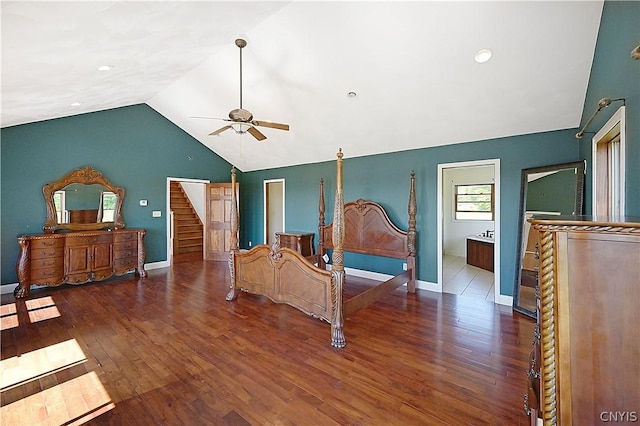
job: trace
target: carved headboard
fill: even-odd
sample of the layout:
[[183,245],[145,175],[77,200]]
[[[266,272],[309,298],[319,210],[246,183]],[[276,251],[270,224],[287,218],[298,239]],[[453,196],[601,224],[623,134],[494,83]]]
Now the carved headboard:
[[[407,231],[403,231],[393,224],[382,206],[375,202],[359,199],[354,202],[344,203],[344,223],[345,233],[343,245],[344,251],[395,258],[404,258],[415,255],[416,239],[416,223],[415,219],[417,208],[415,198],[415,176],[412,171],[411,177],[409,201],[409,225]],[[321,181],[321,193],[319,207],[320,213],[318,254],[322,255],[324,250],[333,248],[332,238],[333,224],[324,225],[324,209],[323,182]]]

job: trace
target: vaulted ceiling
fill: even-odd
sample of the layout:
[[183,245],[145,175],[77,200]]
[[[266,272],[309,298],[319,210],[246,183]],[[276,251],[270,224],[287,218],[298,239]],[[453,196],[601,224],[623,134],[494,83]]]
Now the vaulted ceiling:
[[[579,127],[603,6],[602,1],[448,1],[370,2],[366,1],[220,2],[216,1],[146,2],[42,2],[2,1],[2,127],[145,103],[225,159],[245,171],[332,160],[339,146],[351,157]],[[240,102],[239,51],[233,40],[242,37],[249,43],[243,51],[243,107],[251,111],[256,119],[290,124],[290,131],[259,128],[268,138],[260,142],[249,135],[226,131],[215,137],[208,134],[228,123],[224,121],[192,118],[198,116],[225,118]],[[487,63],[475,63],[474,54],[485,47],[494,53]],[[102,64],[115,66],[109,71],[96,71]]]

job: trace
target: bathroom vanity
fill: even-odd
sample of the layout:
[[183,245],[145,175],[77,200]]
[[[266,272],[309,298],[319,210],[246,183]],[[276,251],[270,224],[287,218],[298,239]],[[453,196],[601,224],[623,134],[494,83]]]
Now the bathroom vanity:
[[466,242],[467,264],[492,272],[494,272],[494,239],[490,237],[476,236],[468,236]]

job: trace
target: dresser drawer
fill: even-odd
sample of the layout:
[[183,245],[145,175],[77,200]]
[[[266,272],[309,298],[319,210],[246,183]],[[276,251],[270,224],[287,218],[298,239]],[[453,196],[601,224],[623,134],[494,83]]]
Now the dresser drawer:
[[114,244],[114,248],[116,251],[119,250],[137,250],[137,240],[129,240],[131,241],[115,242]]
[[61,265],[60,267],[46,268],[31,270],[31,282],[34,284],[38,284],[44,282],[51,283],[58,282],[62,281],[64,274],[64,269]]
[[52,238],[50,239],[35,239],[30,241],[31,250],[41,249],[45,249],[58,248],[64,247],[64,238]]
[[31,270],[33,275],[35,271],[41,269],[45,269],[58,268],[63,269],[64,265],[64,259],[63,255],[58,257],[47,257],[35,259],[32,259],[31,264]]
[[67,237],[66,242],[66,246],[83,246],[97,244],[107,244],[112,242],[113,238],[111,234],[104,234],[100,235],[95,235],[72,237]]
[[114,243],[128,242],[132,241],[137,242],[137,232],[118,232],[113,235],[114,240]]
[[64,247],[54,247],[50,248],[31,249],[31,257],[32,261],[40,259],[59,258],[58,257],[62,258],[64,255]]
[[114,252],[114,260],[121,259],[129,259],[129,258],[133,259],[137,262],[137,250],[133,249],[126,250],[119,250],[117,247]]
[[138,264],[137,258],[123,258],[119,259],[115,259],[114,262],[114,267],[116,270],[129,269],[133,269],[137,268]]

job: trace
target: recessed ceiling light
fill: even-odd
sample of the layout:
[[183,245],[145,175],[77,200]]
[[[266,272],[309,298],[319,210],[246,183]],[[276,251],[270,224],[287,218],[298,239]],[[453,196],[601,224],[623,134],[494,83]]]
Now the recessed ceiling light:
[[353,91],[349,91],[351,92],[348,92],[347,96],[351,98],[353,98],[357,97],[357,93]]
[[111,70],[116,67],[113,65],[103,65],[99,67],[96,69],[99,71],[107,71]]
[[81,103],[83,102],[74,102],[69,105],[72,107],[77,107],[83,104]]
[[474,58],[477,63],[483,63],[488,62],[492,55],[492,51],[489,49],[481,49],[475,54]]

